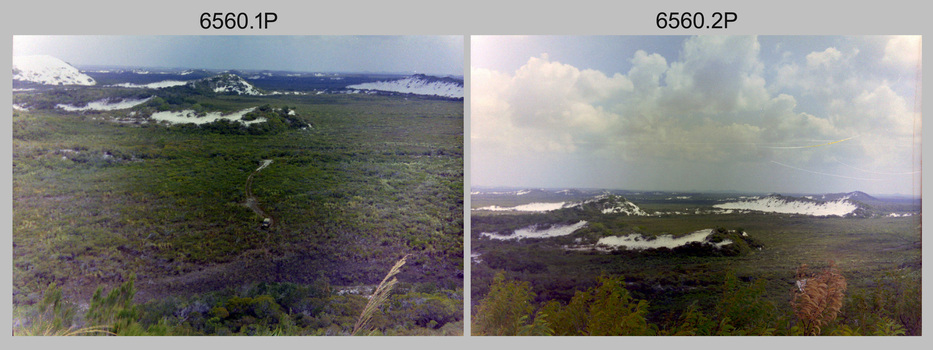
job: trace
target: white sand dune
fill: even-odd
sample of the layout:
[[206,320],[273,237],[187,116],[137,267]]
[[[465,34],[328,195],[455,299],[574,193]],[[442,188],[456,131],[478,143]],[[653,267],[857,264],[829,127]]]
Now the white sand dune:
[[526,238],[549,238],[569,235],[587,225],[587,221],[580,221],[571,225],[552,225],[548,228],[539,230],[537,226],[531,226],[516,230],[511,236],[499,235],[495,233],[484,232],[480,235],[493,239],[502,240],[514,240]]
[[[674,248],[695,242],[707,242],[707,238],[713,233],[713,229],[702,229],[677,238],[672,235],[664,235],[658,236],[651,240],[639,234],[631,234],[624,236],[616,236],[604,237],[599,240],[597,245],[601,245],[613,247],[622,247],[639,250],[645,249],[668,248]],[[722,242],[716,243],[708,243],[718,248],[733,243],[729,240],[723,240]]]
[[127,83],[115,84],[111,86],[117,87],[136,88],[144,88],[157,89],[169,87],[180,86],[185,85],[189,83],[188,81],[167,80],[145,84],[139,84]]
[[610,198],[612,199],[600,205],[604,206],[600,209],[603,214],[624,214],[632,216],[648,216],[649,214],[633,203],[621,197],[607,195],[606,193],[585,201],[568,204],[564,207],[581,207],[588,204],[600,202]]
[[625,214],[635,216],[646,216],[650,215],[633,203],[625,201],[627,202],[615,206],[602,209],[602,214]]
[[853,213],[858,207],[856,204],[846,199],[841,199],[834,201],[823,202],[802,200],[795,200],[771,196],[760,198],[760,199],[717,204],[712,207],[722,209],[745,210],[789,214],[799,214],[815,216],[844,216]]
[[532,203],[510,207],[501,207],[495,205],[473,209],[476,210],[501,211],[511,211],[534,212],[545,212],[559,209],[564,208],[565,202],[548,203],[534,202],[536,203]]
[[31,56],[14,56],[12,60],[13,80],[28,81],[48,85],[95,85],[96,81],[88,75],[81,73],[78,69],[63,61],[55,57],[46,55],[35,55]]
[[55,105],[56,107],[66,111],[86,111],[90,110],[101,111],[110,111],[131,108],[149,101],[153,97],[148,97],[144,99],[126,99],[116,102],[112,102],[107,99],[90,102],[85,106],[78,106],[62,104]]
[[416,75],[411,77],[392,81],[383,81],[350,85],[346,88],[361,90],[371,90],[392,92],[409,93],[423,95],[433,95],[445,97],[458,98],[464,97],[464,92],[463,85],[448,81],[434,80],[423,78]]

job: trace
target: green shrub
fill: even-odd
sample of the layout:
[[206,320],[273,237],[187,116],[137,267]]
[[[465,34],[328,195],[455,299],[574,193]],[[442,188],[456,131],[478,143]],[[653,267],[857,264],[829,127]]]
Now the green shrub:
[[716,306],[716,314],[718,319],[728,319],[738,328],[735,335],[772,335],[776,326],[774,317],[777,313],[777,307],[772,303],[764,298],[765,286],[762,280],[757,280],[751,283],[742,283],[732,271],[726,275],[723,285],[723,291],[720,299]]
[[913,275],[907,271],[899,271],[886,273],[875,280],[868,288],[858,290],[847,297],[844,308],[840,316],[841,321],[869,334],[881,333],[879,334],[898,333],[898,328],[906,335],[921,335],[922,330],[921,305],[922,288],[919,277]]
[[625,287],[623,278],[615,278],[601,277],[599,286],[591,288],[585,291],[578,291],[566,306],[562,306],[556,301],[549,302],[544,308],[542,312],[548,316],[555,335],[580,335],[603,336],[634,335],[653,335],[657,333],[657,327],[647,322],[646,317],[649,305],[647,301],[633,298]]
[[92,296],[85,318],[88,324],[96,326],[107,326],[111,328],[112,332],[118,335],[141,335],[143,332],[138,323],[139,316],[136,305],[132,302],[136,292],[134,284],[136,278],[135,274],[131,274],[128,280],[116,288],[112,290],[105,296],[103,294],[103,287],[99,287]]
[[505,281],[505,275],[500,272],[495,277],[489,292],[485,298],[480,301],[477,311],[473,319],[472,331],[474,335],[494,335],[498,336],[509,335],[517,335],[520,329],[527,324],[527,317],[533,310],[532,302],[534,295],[528,282]]
[[225,307],[219,306],[215,307],[210,310],[210,316],[213,318],[223,319],[228,317],[230,314]]

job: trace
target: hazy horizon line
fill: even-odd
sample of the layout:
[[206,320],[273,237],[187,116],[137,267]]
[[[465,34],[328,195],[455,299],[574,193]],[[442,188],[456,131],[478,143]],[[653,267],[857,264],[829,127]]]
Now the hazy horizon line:
[[786,194],[790,195],[803,194],[809,195],[814,194],[829,194],[859,192],[867,194],[874,197],[889,197],[896,196],[903,197],[922,198],[922,194],[884,193],[880,193],[874,194],[860,190],[844,191],[818,192],[780,191],[763,191],[741,190],[685,190],[631,189],[619,188],[597,187],[552,187],[530,186],[520,186],[500,185],[496,186],[480,185],[471,185],[470,189],[488,189],[517,190],[570,190],[593,191],[616,191],[639,192],[659,192],[682,193],[707,193],[722,194],[727,193],[750,194]]

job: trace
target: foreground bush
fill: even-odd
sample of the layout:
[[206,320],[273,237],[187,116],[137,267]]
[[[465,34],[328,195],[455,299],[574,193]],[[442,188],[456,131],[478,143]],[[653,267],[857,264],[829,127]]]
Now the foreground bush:
[[499,336],[518,335],[520,329],[527,324],[528,317],[533,310],[532,302],[534,295],[528,282],[505,281],[505,275],[500,273],[495,276],[493,284],[486,298],[480,302],[479,309],[473,319],[472,331],[473,335],[494,335]]
[[[262,283],[240,290],[231,289],[199,295],[184,299],[172,298],[137,304],[131,302],[135,296],[134,277],[107,293],[101,287],[91,299],[89,309],[84,315],[77,314],[75,305],[62,300],[60,288],[53,285],[48,288],[41,303],[15,314],[14,335],[144,335],[148,336],[211,335],[350,335],[368,298],[361,295],[340,295],[325,284],[300,285],[289,283]],[[414,286],[405,286],[407,290],[395,292],[379,307],[372,311],[372,326],[366,335],[462,335],[462,297],[452,299],[450,295],[462,295],[462,290],[426,293],[413,291]]]
[[689,335],[709,336],[786,335],[920,335],[920,279],[895,273],[877,282],[873,291],[847,296],[847,280],[831,262],[828,267],[818,272],[811,272],[805,265],[797,270],[789,308],[781,308],[765,298],[765,280],[742,282],[732,273],[726,274],[718,299],[712,307],[702,308],[695,302],[659,324],[647,321],[649,301],[632,297],[621,278],[600,278],[598,286],[576,292],[567,304],[552,300],[538,306],[531,303],[536,298],[528,282],[508,281],[502,272],[497,274],[485,298],[481,299],[474,315],[473,335],[656,335],[680,336]]

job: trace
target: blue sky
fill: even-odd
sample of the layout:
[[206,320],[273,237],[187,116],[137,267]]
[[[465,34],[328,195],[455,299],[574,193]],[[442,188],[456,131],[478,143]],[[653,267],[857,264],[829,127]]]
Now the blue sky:
[[100,65],[218,69],[277,70],[320,72],[369,72],[422,73],[436,75],[463,75],[464,67],[463,36],[15,36],[13,42],[13,55],[51,55],[77,66],[86,65]]
[[860,190],[873,194],[920,194],[920,114],[919,109],[920,37],[854,36],[475,36],[471,38],[471,183],[480,186],[554,187],[588,187],[645,190],[702,191],[732,190],[757,192],[820,193]]

